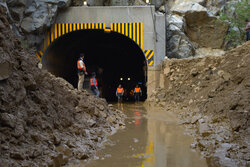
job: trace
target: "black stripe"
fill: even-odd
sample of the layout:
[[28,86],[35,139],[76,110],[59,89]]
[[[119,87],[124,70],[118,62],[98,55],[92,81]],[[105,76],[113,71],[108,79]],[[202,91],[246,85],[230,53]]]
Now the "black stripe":
[[[154,50],[150,50],[150,51],[146,57],[148,57],[150,54],[151,56],[151,54],[153,51]],[[153,57],[154,56],[152,56],[152,57]]]

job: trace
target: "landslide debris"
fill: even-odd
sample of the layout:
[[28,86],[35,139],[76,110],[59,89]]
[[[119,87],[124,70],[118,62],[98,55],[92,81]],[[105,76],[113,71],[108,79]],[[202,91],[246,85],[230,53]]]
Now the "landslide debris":
[[178,60],[176,59],[166,60],[163,65],[162,74],[164,77],[164,86],[154,91],[147,101],[154,102],[168,110],[178,113],[182,124],[186,125],[196,141],[190,146],[193,148],[199,148],[204,156],[208,159],[210,166],[250,166],[250,128],[249,124],[250,108],[250,41],[228,52],[222,56],[212,56],[200,58],[195,58]]
[[100,148],[107,135],[112,133],[120,127],[124,126],[124,116],[120,111],[112,109],[104,99],[100,99],[90,95],[86,92],[79,92],[63,79],[57,78],[49,73],[36,68],[37,58],[23,49],[20,42],[11,30],[6,14],[6,9],[0,6],[0,167],[12,167],[20,166],[24,167],[31,166],[43,166],[56,167],[64,165],[69,161],[74,161],[86,159],[94,154],[96,149]]

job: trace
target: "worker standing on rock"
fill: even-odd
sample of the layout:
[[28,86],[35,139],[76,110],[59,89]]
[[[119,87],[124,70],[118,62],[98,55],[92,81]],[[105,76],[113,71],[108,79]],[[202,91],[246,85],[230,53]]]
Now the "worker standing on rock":
[[118,98],[118,102],[122,102],[122,98],[124,93],[124,89],[123,89],[121,84],[120,83],[116,91],[116,95]]
[[140,101],[140,97],[142,94],[141,88],[137,85],[136,86],[134,90],[134,93],[135,101],[139,102]]
[[249,41],[250,39],[250,23],[248,19],[245,20],[246,25],[245,29],[246,33],[246,41]]
[[81,52],[80,57],[77,62],[78,74],[78,80],[79,78],[78,83],[78,89],[79,91],[83,90],[83,86],[85,75],[87,75],[86,68],[85,64],[83,60],[84,58],[84,54],[82,53]]
[[100,94],[100,93],[98,89],[98,84],[96,78],[96,73],[94,72],[93,71],[92,76],[90,79],[91,90],[95,96],[96,95],[98,98]]

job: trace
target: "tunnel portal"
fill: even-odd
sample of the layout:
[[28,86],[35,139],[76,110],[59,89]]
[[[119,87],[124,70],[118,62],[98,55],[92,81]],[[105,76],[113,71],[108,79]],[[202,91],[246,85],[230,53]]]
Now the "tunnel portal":
[[116,99],[115,92],[118,85],[121,83],[125,90],[125,100],[133,100],[133,96],[131,96],[130,91],[134,88],[136,84],[140,84],[143,92],[142,100],[147,99],[147,90],[146,86],[147,78],[147,62],[143,52],[139,46],[131,39],[121,34],[112,31],[108,32],[100,29],[89,29],[87,30],[82,30],[71,32],[60,37],[53,41],[46,51],[42,59],[43,67],[55,75],[63,78],[76,87],[78,80],[76,63],[80,53],[84,53],[86,57],[84,61],[89,74],[85,80],[85,88],[89,88],[89,79],[92,72],[96,72],[99,88],[101,92],[101,97],[105,98],[109,101],[115,101]]

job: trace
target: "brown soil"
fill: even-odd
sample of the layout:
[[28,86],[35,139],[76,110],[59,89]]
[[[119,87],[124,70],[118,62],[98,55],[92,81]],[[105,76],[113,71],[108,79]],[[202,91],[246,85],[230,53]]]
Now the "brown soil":
[[114,110],[110,107],[104,99],[100,99],[88,94],[87,92],[80,92],[75,89],[68,83],[61,78],[57,78],[45,71],[40,70],[35,66],[38,62],[35,56],[30,54],[22,48],[20,42],[15,36],[11,30],[6,16],[6,12],[4,8],[0,6],[0,89],[0,167],[12,167],[21,166],[25,167],[36,166],[44,166],[57,167],[67,163],[69,161],[75,161],[85,159],[93,155],[98,148],[100,148],[107,135],[112,133],[120,127],[124,126],[124,116],[120,111]]
[[241,46],[228,52],[222,56],[186,59],[180,60],[173,59],[165,61],[162,72],[164,76],[164,88],[154,91],[148,101],[155,102],[159,105],[178,114],[181,120],[181,123],[186,125],[196,140],[190,147],[201,149],[203,155],[208,158],[210,166],[250,166],[250,129],[249,125],[250,105],[250,41]]

